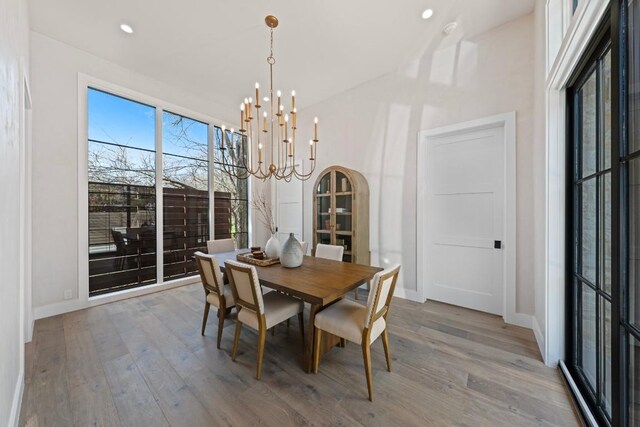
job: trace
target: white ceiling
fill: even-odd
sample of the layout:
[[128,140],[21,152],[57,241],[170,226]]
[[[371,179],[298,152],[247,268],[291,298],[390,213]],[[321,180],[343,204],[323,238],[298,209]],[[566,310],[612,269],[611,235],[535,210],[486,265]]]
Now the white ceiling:
[[[275,32],[275,88],[287,93],[294,88],[297,93],[297,106],[303,107],[323,100],[359,84],[395,70],[399,65],[426,51],[433,50],[446,43],[442,30],[446,23],[455,20],[459,23],[457,31],[471,37],[533,11],[534,0],[318,0],[314,1],[282,0],[30,0],[31,25],[33,30],[179,88],[211,99],[228,106],[238,105],[245,96],[250,96],[256,80],[265,87],[267,77],[268,31],[263,18],[269,14],[277,15],[281,23]],[[134,29],[134,34],[128,36],[119,29],[120,23],[129,23]],[[428,6],[436,12],[430,20],[422,20],[421,13]]]

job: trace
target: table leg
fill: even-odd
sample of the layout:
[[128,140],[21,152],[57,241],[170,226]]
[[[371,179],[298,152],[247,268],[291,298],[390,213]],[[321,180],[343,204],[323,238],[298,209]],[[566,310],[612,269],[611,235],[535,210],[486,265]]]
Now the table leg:
[[310,309],[310,313],[308,325],[309,330],[308,335],[307,344],[306,367],[307,373],[311,373],[313,361],[314,353],[313,349],[315,326],[314,328],[315,317],[320,308],[320,306],[316,304],[311,304]]

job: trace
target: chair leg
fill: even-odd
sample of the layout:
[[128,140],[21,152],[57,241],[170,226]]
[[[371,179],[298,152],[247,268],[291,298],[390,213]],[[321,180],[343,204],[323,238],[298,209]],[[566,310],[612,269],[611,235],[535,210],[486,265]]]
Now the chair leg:
[[340,342],[339,345],[342,349],[343,348],[346,346],[346,340],[344,338],[340,338]]
[[372,401],[373,391],[372,377],[371,370],[371,361],[370,346],[368,342],[363,341],[362,346],[363,357],[368,390],[369,400]]
[[225,315],[225,310],[219,308],[218,311],[218,325],[217,344],[217,348],[220,349],[221,345],[221,340],[223,331]]
[[382,337],[383,344],[386,360],[387,365],[387,369],[390,373],[391,371],[391,361],[389,345],[387,331],[386,328],[383,332]]
[[203,317],[203,321],[202,326],[201,333],[204,337],[205,333],[206,325],[209,313],[210,307],[210,303],[206,302],[205,305]]
[[303,312],[299,312],[301,313],[298,313],[298,319],[300,335],[302,343],[302,348],[304,352],[305,346],[305,336],[304,325]]
[[358,293],[358,288],[356,288],[354,294],[355,292],[355,300],[356,300],[360,299],[357,297],[359,296]]
[[257,370],[256,377],[259,381],[261,378],[262,364],[264,352],[265,343],[266,339],[266,331],[262,328],[259,332],[258,354],[257,357]]
[[236,328],[232,353],[232,361],[235,361],[240,337],[242,324],[239,320],[236,320]]
[[320,350],[321,336],[322,330],[318,328],[314,328],[315,330],[314,344],[313,367],[313,372],[317,374],[318,372],[319,366]]

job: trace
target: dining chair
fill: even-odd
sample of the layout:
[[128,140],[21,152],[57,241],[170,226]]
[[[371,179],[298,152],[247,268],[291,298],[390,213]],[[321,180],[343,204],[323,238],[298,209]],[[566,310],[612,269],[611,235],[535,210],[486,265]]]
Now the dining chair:
[[381,335],[387,364],[387,370],[391,372],[391,362],[389,344],[387,332],[387,318],[398,276],[400,264],[388,269],[377,273],[372,280],[372,286],[366,306],[350,300],[342,299],[316,314],[314,324],[314,358],[313,365],[314,373],[318,373],[320,347],[322,331],[335,335],[347,340],[361,345],[363,356],[369,399],[372,402],[373,392],[370,345]]
[[230,238],[228,239],[211,240],[207,241],[207,245],[208,253],[211,254],[229,252],[235,251],[235,240]]
[[[317,244],[316,249],[315,256],[321,258],[334,260],[339,261],[343,261],[344,248],[343,246],[323,244]],[[358,300],[358,287],[354,291],[355,299]]]
[[323,244],[318,243],[316,247],[315,257],[333,260],[342,261],[344,252],[344,248],[343,246]]
[[223,276],[218,262],[215,257],[199,252],[194,254],[205,293],[205,305],[203,317],[202,329],[201,334],[205,336],[205,329],[211,304],[218,308],[218,321],[217,348],[220,349],[221,344],[221,340],[224,324],[224,319],[229,316],[231,308],[235,307],[235,301],[233,293],[230,286],[224,286]]
[[304,330],[303,313],[304,305],[302,301],[290,296],[277,292],[270,292],[263,295],[256,269],[250,265],[232,261],[225,261],[225,267],[236,303],[238,313],[232,355],[232,360],[235,361],[242,327],[243,324],[248,326],[257,331],[259,336],[258,347],[256,379],[261,380],[262,362],[267,330],[280,323],[298,314],[299,328],[304,350]]

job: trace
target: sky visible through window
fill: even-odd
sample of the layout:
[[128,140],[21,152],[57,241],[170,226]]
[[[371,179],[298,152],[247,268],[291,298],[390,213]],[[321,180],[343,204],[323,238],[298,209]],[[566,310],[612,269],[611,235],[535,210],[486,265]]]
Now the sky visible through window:
[[88,139],[150,150],[155,150],[155,108],[119,97],[94,89],[88,89]]

